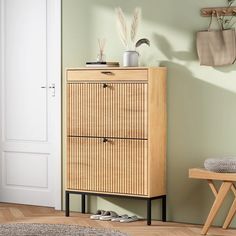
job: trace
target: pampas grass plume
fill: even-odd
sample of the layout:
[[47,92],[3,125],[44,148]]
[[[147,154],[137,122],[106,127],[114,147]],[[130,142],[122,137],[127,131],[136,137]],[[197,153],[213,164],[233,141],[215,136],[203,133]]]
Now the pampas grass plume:
[[135,40],[135,37],[136,39],[139,24],[141,16],[141,8],[137,7],[138,8],[135,8],[132,21],[131,26],[131,30],[130,34],[131,40],[134,44]]
[[123,12],[121,8],[119,7],[115,9],[115,10],[117,17],[117,22],[118,30],[121,40],[123,44],[127,49],[128,45],[128,38],[127,25],[125,17]]

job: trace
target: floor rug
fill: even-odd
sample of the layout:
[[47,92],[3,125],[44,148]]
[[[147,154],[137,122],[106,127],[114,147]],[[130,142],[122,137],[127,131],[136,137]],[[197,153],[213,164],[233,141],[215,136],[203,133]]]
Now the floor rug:
[[17,224],[0,224],[0,235],[3,236],[58,236],[129,236],[126,234],[118,231],[107,229],[97,228],[87,227],[75,225],[71,225],[51,224],[33,224],[19,223]]

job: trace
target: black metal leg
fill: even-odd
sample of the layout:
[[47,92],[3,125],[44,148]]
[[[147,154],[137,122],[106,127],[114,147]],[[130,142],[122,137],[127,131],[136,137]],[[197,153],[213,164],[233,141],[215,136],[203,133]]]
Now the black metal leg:
[[163,196],[162,201],[162,221],[165,222],[166,222],[166,196]]
[[69,216],[70,208],[69,210],[70,198],[70,193],[66,191],[65,200],[65,214],[67,218]]
[[147,225],[151,225],[151,199],[147,199]]
[[82,194],[81,197],[81,205],[82,213],[85,213],[85,194]]

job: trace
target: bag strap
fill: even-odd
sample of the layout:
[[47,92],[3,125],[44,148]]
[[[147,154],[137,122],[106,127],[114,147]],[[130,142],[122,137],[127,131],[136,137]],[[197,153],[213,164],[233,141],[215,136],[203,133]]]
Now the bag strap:
[[212,21],[213,21],[214,13],[216,13],[216,18],[218,23],[220,27],[220,30],[223,30],[222,24],[220,23],[219,18],[219,13],[216,11],[217,12],[213,11],[212,12],[209,25],[208,27],[208,31],[212,30],[211,29]]

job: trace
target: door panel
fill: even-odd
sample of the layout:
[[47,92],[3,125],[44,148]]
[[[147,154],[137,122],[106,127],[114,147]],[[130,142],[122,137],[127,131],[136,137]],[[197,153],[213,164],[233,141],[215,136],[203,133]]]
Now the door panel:
[[147,140],[109,139],[105,142],[102,138],[68,138],[67,157],[67,189],[88,191],[103,192],[137,195],[147,195],[148,191],[147,186]]
[[46,0],[20,0],[22,1],[13,0],[3,1],[5,10],[4,25],[4,31],[5,39],[4,43],[5,55],[4,61],[5,67],[5,95],[4,99],[5,111],[5,121],[3,127],[5,127],[5,136],[6,140],[18,140],[47,141],[47,99],[45,91],[39,87],[46,84],[47,72],[47,60],[45,60],[47,55],[47,43],[46,39],[47,35],[46,18]]
[[67,85],[68,101],[67,105],[68,109],[67,116],[67,124],[68,122],[67,133],[70,136],[83,136],[106,137],[133,138],[140,138],[147,139],[147,84],[143,83],[111,83],[75,83]]
[[5,172],[6,179],[2,182],[7,186],[16,187],[33,187],[48,188],[48,159],[47,155],[23,153],[5,152],[4,155],[3,168]]
[[[60,116],[61,116],[60,87],[60,0],[0,0],[0,33],[0,71],[1,75],[0,80],[1,98],[0,109],[1,140],[0,149],[0,201],[47,206],[54,206],[59,210],[61,206],[60,197],[60,169],[60,151],[61,135],[60,130],[61,125]],[[55,83],[56,89],[55,97],[51,88]]]

